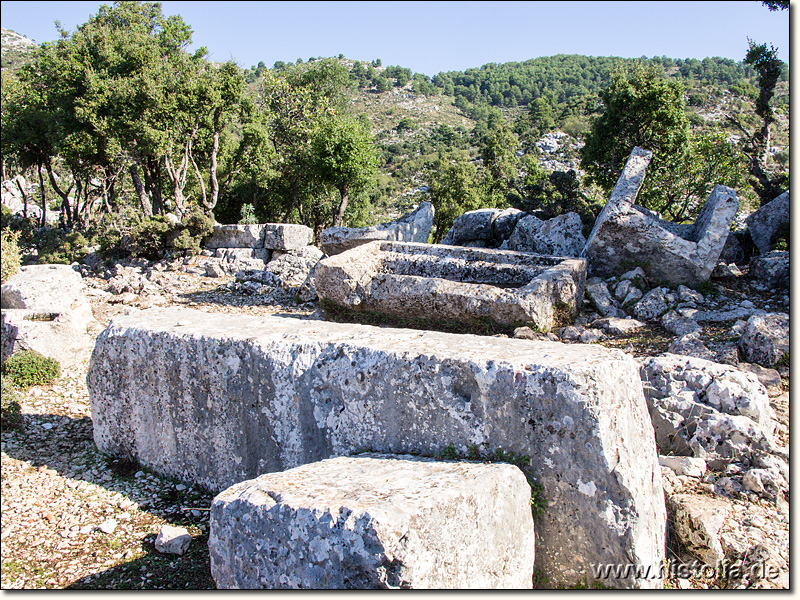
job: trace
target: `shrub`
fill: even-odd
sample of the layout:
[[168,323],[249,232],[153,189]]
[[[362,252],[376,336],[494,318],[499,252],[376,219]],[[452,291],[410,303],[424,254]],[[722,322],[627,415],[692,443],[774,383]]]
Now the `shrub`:
[[11,383],[20,388],[26,389],[34,385],[46,385],[51,383],[60,376],[60,365],[57,360],[46,357],[35,351],[28,350],[16,353],[9,357],[2,365],[2,375],[10,379]]
[[37,243],[39,249],[37,263],[42,264],[69,264],[80,260],[88,254],[88,241],[81,232],[75,231],[67,232],[58,228],[48,227],[40,230]]
[[14,387],[9,377],[0,378],[2,386],[0,398],[0,429],[4,432],[16,429],[22,424],[21,408],[17,400],[19,395],[18,391]]
[[18,240],[19,236],[18,232],[13,232],[5,228],[0,235],[0,282],[5,283],[10,277],[16,273],[20,265],[20,253],[18,245]]

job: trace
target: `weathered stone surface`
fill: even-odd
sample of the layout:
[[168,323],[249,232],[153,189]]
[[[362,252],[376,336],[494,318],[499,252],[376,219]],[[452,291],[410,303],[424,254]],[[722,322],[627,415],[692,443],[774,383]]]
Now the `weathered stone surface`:
[[[286,318],[212,314],[187,309],[151,310],[118,317],[98,338],[87,377],[96,441],[100,451],[116,456],[128,456],[161,473],[217,489],[266,473],[369,448],[377,452],[435,454],[452,442],[463,454],[472,443],[489,453],[499,448],[531,457],[530,474],[542,486],[547,508],[537,520],[536,567],[555,585],[570,585],[591,574],[591,563],[660,564],[664,550],[665,511],[655,447],[636,362],[623,352],[595,346],[382,328]],[[653,586],[658,581],[610,581],[616,586]]]
[[2,313],[0,329],[0,355],[3,361],[16,351],[33,350],[58,361],[63,365],[73,365],[88,358],[94,345],[94,338],[87,330],[95,323],[91,307],[85,295],[85,289],[80,274],[67,265],[32,265],[23,267],[2,286]]
[[33,350],[45,356],[56,359],[63,366],[77,364],[89,358],[94,346],[94,336],[88,332],[89,326],[95,323],[89,303],[84,301],[73,310],[61,313],[15,309],[3,309],[0,315],[0,360],[4,360],[13,353],[28,350]]
[[449,245],[464,245],[468,244],[472,247],[476,247],[474,242],[482,242],[479,247],[485,247],[493,238],[493,223],[500,213],[500,209],[486,208],[466,212],[455,219],[451,228],[442,240],[442,244]]
[[268,249],[285,251],[303,248],[309,245],[313,242],[313,230],[307,226],[296,224],[269,223],[264,225],[264,236],[263,247]]
[[234,485],[217,496],[212,503],[209,543],[212,574],[219,589],[297,588],[304,589],[364,589],[371,588],[454,589],[531,588],[534,558],[534,526],[529,503],[531,490],[523,473],[512,465],[436,461],[419,457],[370,454],[328,459]]
[[607,317],[609,318],[599,319],[592,323],[592,327],[597,327],[610,334],[615,335],[627,335],[646,326],[645,322],[630,318],[623,318]]
[[754,363],[739,362],[738,367],[742,370],[754,374],[765,387],[770,397],[781,395],[783,392],[782,381],[778,371],[770,368],[766,368]]
[[394,222],[380,224],[370,227],[359,228],[333,227],[323,230],[321,237],[321,243],[322,251],[327,255],[331,256],[372,241],[393,241],[427,243],[433,222],[434,208],[430,202],[422,202],[417,209]]
[[668,346],[668,353],[694,357],[711,361],[715,361],[716,353],[707,347],[700,339],[698,331],[694,331],[674,339]]
[[508,251],[435,245],[392,242],[372,242],[338,255],[320,260],[315,272],[315,285],[319,297],[351,310],[373,312],[419,318],[439,318],[467,322],[477,319],[487,319],[506,325],[532,323],[541,330],[550,330],[574,315],[583,296],[585,262],[581,259],[566,259]]
[[725,558],[720,539],[720,534],[730,507],[727,501],[720,499],[689,494],[666,495],[667,509],[671,516],[678,537],[687,549],[706,564],[715,566]]
[[634,305],[633,310],[635,316],[639,319],[645,321],[651,320],[659,318],[669,310],[671,306],[667,296],[670,289],[659,287],[651,290],[646,294]]
[[597,309],[600,314],[606,317],[624,318],[627,314],[616,306],[605,282],[598,278],[594,277],[586,281],[586,294]]
[[205,247],[209,249],[226,248],[264,248],[265,224],[244,225],[234,224],[228,224],[226,225],[215,225],[213,234],[205,243]]
[[679,336],[683,336],[689,333],[698,332],[702,331],[702,327],[697,322],[690,318],[681,315],[674,310],[670,310],[661,317],[661,324],[666,330],[675,335]]
[[159,531],[155,541],[155,548],[160,553],[182,555],[186,552],[191,542],[191,536],[186,528],[167,525],[163,525]]
[[264,269],[271,258],[271,250],[262,248],[217,248],[215,251],[215,257],[219,259],[219,268],[226,274],[233,275],[241,271],[260,271]]
[[298,287],[304,284],[308,278],[310,273],[320,259],[324,257],[323,252],[314,246],[307,247],[282,253],[271,260],[266,267],[266,271],[276,276],[282,287]]
[[590,275],[615,276],[627,263],[639,263],[650,278],[675,284],[695,284],[708,280],[723,248],[739,202],[733,189],[718,185],[713,190],[694,225],[681,225],[661,220],[633,203],[645,177],[646,168],[652,157],[652,153],[637,147],[633,150],[607,203],[598,217],[581,255],[588,259]]
[[664,456],[662,455],[658,457],[660,466],[670,468],[676,475],[700,478],[705,474],[707,467],[706,462],[702,459],[693,457],[679,456]]
[[740,347],[742,355],[746,361],[768,367],[774,367],[789,351],[789,315],[782,313],[771,313],[763,315],[755,315],[749,318],[740,342]]
[[7,280],[0,288],[0,306],[4,309],[22,309],[45,312],[62,313],[72,310],[85,298],[85,288],[80,274],[68,265],[46,264],[20,267],[18,272]]
[[532,215],[526,216],[520,219],[508,241],[508,249],[554,256],[580,256],[587,239],[582,234],[583,225],[577,213],[571,212],[543,221]]
[[770,287],[789,287],[790,269],[789,252],[776,250],[753,258],[750,263],[750,268],[749,272],[757,279],[763,282]]
[[760,452],[773,452],[775,448],[772,436],[776,422],[766,391],[755,376],[726,365],[722,365],[698,358],[668,354],[644,360],[641,375],[659,449],[662,454],[693,455],[719,465],[733,461],[742,462],[750,461]]
[[770,252],[772,239],[780,227],[789,225],[789,191],[786,191],[751,214],[745,220],[748,231],[753,242],[761,254],[766,254]]

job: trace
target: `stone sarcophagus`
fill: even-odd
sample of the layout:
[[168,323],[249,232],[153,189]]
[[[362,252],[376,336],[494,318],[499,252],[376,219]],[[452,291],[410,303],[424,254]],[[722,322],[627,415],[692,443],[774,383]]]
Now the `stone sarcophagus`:
[[530,325],[543,331],[551,330],[574,316],[580,306],[584,291],[586,264],[584,259],[547,256],[512,251],[425,244],[375,241],[319,261],[315,275],[315,285],[320,298],[350,310],[400,315],[413,318],[433,318],[464,322],[486,319],[505,325]]

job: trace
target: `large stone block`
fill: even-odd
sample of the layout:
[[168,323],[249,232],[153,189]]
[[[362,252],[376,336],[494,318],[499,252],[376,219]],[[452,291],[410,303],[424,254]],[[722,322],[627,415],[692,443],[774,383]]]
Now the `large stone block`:
[[598,217],[581,255],[587,258],[590,275],[607,276],[619,275],[633,264],[641,266],[651,280],[680,284],[694,285],[709,279],[724,246],[738,206],[737,194],[733,189],[719,185],[714,188],[693,225],[679,224],[662,220],[647,210],[634,204],[653,153],[637,147],[633,150],[607,203]]
[[313,230],[307,226],[296,224],[274,224],[270,223],[265,225],[263,246],[268,249],[277,250],[290,250],[299,249],[310,245],[313,241]]
[[53,264],[22,266],[18,272],[7,280],[0,289],[0,306],[4,309],[22,309],[43,312],[62,313],[70,311],[85,300],[85,288],[80,274],[69,265]]
[[205,243],[206,249],[229,248],[264,248],[265,224],[259,224],[246,225],[238,224],[228,224],[226,225],[215,225],[213,234]]
[[4,360],[15,352],[33,350],[47,357],[56,359],[63,366],[81,363],[90,357],[94,344],[94,337],[88,330],[89,325],[94,323],[91,307],[85,300],[73,310],[62,313],[35,311],[20,309],[3,309],[0,315],[0,360]]
[[579,308],[583,295],[585,276],[585,261],[499,250],[439,245],[381,242],[374,242],[320,261],[315,272],[315,284],[319,297],[351,310],[392,314],[418,318],[436,318],[465,322],[486,319],[505,325],[531,324],[541,330],[551,330],[573,317]]
[[237,484],[216,496],[211,507],[209,545],[211,572],[219,589],[299,588],[304,589],[354,589],[377,588],[454,589],[531,588],[534,557],[534,526],[529,503],[531,489],[522,471],[511,465],[435,461],[414,456],[371,455],[328,459]]
[[321,243],[322,251],[329,256],[341,253],[350,249],[372,241],[396,241],[426,243],[429,237],[433,221],[434,209],[430,202],[422,202],[417,209],[394,222],[380,224],[370,227],[357,228],[339,227],[333,227],[323,230],[321,236]]
[[586,240],[582,233],[583,225],[579,215],[573,211],[544,221],[533,215],[528,215],[520,219],[508,241],[508,248],[512,250],[559,256],[579,256],[585,245]]
[[[368,448],[381,453],[434,455],[452,442],[464,454],[472,443],[489,453],[499,448],[530,457],[529,474],[542,485],[547,508],[537,519],[536,567],[554,584],[571,585],[591,574],[592,563],[632,563],[656,569],[664,556],[665,508],[653,434],[636,362],[625,353],[596,346],[383,328],[287,318],[213,314],[187,309],[150,309],[116,318],[97,340],[87,377],[96,444],[103,453],[130,457],[163,474],[219,490],[247,479],[328,458],[349,455]],[[620,587],[655,586],[659,581],[630,577],[610,583]]]
[[772,239],[781,227],[789,225],[789,191],[786,191],[751,214],[746,219],[747,229],[753,242],[761,255],[771,252]]

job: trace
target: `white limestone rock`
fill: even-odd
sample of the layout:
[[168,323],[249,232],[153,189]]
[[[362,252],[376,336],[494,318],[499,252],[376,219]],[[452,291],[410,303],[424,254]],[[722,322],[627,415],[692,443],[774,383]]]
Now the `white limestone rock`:
[[755,315],[749,318],[739,343],[740,349],[745,360],[765,367],[772,368],[789,352],[789,315],[782,313],[770,313],[763,315]]
[[512,465],[438,461],[405,455],[370,454],[329,459],[236,484],[217,496],[211,506],[209,546],[212,574],[218,589],[271,589],[278,588],[323,589],[512,589],[531,588],[534,558],[534,525],[529,504],[531,489],[523,473]]
[[263,247],[267,249],[284,251],[300,249],[310,245],[313,241],[313,230],[307,226],[296,224],[269,223],[264,225],[264,236]]
[[736,461],[754,461],[759,452],[772,452],[776,449],[772,437],[776,422],[766,391],[754,375],[743,372],[734,367],[719,364],[698,358],[669,354],[649,358],[643,362],[641,375],[659,449],[663,454],[690,455],[720,464]]
[[[385,328],[288,318],[214,314],[186,309],[153,309],[120,316],[98,338],[87,377],[96,445],[105,454],[131,457],[160,473],[217,490],[266,473],[370,448],[377,452],[436,454],[451,442],[464,454],[472,443],[488,453],[499,448],[531,457],[530,474],[543,487],[547,508],[537,520],[537,568],[555,585],[572,585],[591,574],[591,563],[659,564],[664,557],[665,510],[654,440],[637,365],[627,353],[598,346]],[[617,587],[654,587],[659,581],[629,578],[607,582]]]
[[672,518],[672,522],[678,537],[687,549],[706,564],[715,566],[726,557],[720,539],[720,534],[730,510],[730,505],[726,500],[690,494],[667,495],[667,508]]
[[204,245],[207,249],[230,248],[264,248],[264,244],[265,224],[259,224],[246,225],[240,224],[228,224],[226,225],[215,225],[212,236],[207,240]]
[[789,224],[789,191],[787,190],[748,216],[745,220],[751,238],[761,254],[770,253],[772,238],[781,226]]
[[167,525],[162,525],[156,538],[155,543],[155,547],[158,552],[164,554],[184,555],[191,542],[191,536],[186,528]]
[[525,216],[518,221],[514,230],[508,241],[508,248],[512,250],[555,256],[569,256],[576,257],[580,255],[586,242],[582,232],[583,224],[578,213],[570,212],[544,221],[532,215]]

